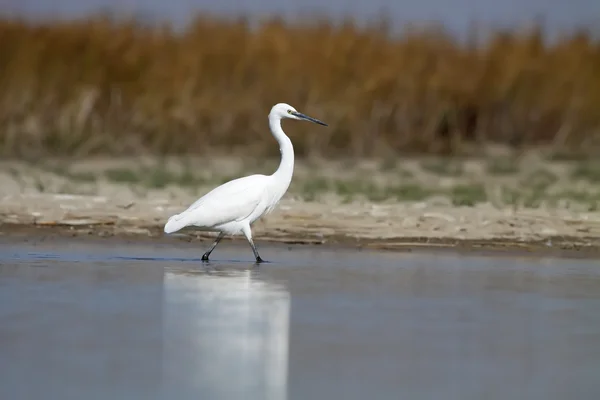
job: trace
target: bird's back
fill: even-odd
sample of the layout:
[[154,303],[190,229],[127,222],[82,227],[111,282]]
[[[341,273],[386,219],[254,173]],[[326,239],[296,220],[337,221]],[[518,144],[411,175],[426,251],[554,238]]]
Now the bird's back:
[[225,224],[242,221],[253,215],[267,196],[268,176],[257,174],[232,180],[212,190],[200,198],[184,211],[170,218],[165,227],[165,232],[174,232],[186,226],[192,225],[203,228],[216,228]]

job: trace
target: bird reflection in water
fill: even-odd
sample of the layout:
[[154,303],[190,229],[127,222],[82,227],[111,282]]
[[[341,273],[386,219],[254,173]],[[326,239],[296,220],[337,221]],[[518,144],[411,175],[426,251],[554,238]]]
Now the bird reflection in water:
[[290,294],[283,285],[259,279],[259,269],[254,264],[248,268],[206,264],[200,269],[166,271],[164,279],[164,329],[165,343],[163,360],[168,392],[177,397],[186,394],[203,398],[235,399],[239,398],[280,400],[287,398]]

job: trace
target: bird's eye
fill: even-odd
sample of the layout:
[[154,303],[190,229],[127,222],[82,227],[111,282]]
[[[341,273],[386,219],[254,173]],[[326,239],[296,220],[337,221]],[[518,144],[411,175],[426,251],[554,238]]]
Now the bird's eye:
[[287,110],[288,114],[292,114],[292,110],[288,110],[288,112]]

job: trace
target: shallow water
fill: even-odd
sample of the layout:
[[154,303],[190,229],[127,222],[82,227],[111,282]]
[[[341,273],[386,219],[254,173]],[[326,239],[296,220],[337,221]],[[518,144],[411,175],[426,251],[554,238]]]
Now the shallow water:
[[406,253],[355,251],[322,247],[258,245],[262,256],[273,262],[256,267],[246,243],[222,243],[213,254],[214,261],[205,266],[198,260],[207,244],[155,243],[50,240],[26,242],[4,239],[0,243],[0,399],[399,399],[600,399],[600,269],[596,260],[468,256],[451,253]]

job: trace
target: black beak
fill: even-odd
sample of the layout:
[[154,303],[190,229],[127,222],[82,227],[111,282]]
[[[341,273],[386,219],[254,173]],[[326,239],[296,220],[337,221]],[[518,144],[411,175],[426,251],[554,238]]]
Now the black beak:
[[327,124],[317,119],[313,118],[301,113],[297,112],[292,112],[292,116],[293,115],[297,117],[314,123],[325,126],[329,126]]

